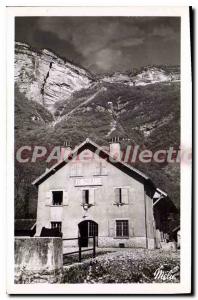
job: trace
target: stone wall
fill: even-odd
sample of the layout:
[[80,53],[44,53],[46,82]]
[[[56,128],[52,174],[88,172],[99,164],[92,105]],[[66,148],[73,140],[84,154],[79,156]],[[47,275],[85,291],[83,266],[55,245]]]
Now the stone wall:
[[15,239],[15,283],[39,283],[43,282],[50,283],[60,283],[62,276],[63,261],[62,244],[62,238],[34,238],[20,237]]
[[[122,247],[127,248],[146,248],[146,238],[144,237],[138,237],[126,238],[121,239],[110,237],[99,237],[98,239],[98,243],[99,247],[113,247],[118,248]],[[121,244],[123,245],[120,245]]]

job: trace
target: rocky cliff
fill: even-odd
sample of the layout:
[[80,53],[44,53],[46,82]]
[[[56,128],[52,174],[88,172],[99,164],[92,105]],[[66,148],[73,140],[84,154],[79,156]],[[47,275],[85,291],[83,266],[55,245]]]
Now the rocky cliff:
[[59,57],[55,54],[48,50],[44,49],[40,51],[32,49],[29,45],[22,43],[16,42],[15,47],[15,82],[18,86],[20,92],[24,93],[27,99],[38,102],[48,109],[50,112],[54,113],[56,101],[65,100],[74,92],[83,88],[87,88],[92,84],[93,80],[90,74],[85,70]]

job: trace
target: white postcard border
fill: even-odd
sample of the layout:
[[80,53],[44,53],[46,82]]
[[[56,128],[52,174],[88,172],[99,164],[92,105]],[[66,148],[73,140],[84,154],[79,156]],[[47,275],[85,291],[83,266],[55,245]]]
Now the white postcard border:
[[161,284],[157,283],[147,284],[72,284],[14,284],[14,83],[14,17],[17,16],[81,16],[175,16],[181,16],[181,145],[187,148],[192,148],[192,98],[190,48],[189,15],[189,7],[161,7],[156,7],[11,7],[7,8],[7,221],[8,248],[7,255],[7,292],[11,294],[101,294],[165,294],[188,293],[191,291],[191,207],[192,203],[191,194],[191,183],[192,177],[190,164],[181,164],[181,282],[176,284],[172,283]]

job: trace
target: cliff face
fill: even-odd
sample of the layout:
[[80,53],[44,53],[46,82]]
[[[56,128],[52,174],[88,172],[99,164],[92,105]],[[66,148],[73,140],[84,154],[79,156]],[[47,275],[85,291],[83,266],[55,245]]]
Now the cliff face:
[[70,101],[73,94],[81,90],[85,90],[90,88],[94,85],[106,83],[117,84],[122,84],[126,86],[138,86],[166,82],[178,81],[180,78],[178,66],[171,67],[163,66],[159,67],[153,66],[144,67],[135,74],[123,74],[118,72],[110,76],[104,76],[99,80],[97,80],[87,71],[66,60],[59,57],[50,51],[45,49],[41,50],[32,49],[29,45],[22,43],[16,41],[15,48],[15,82],[20,92],[24,94],[28,100],[35,101],[43,106],[54,115],[59,104],[57,103]]
[[152,84],[162,82],[170,82],[180,80],[180,75],[179,78],[177,72],[176,74],[176,69],[175,71],[171,71],[171,69],[166,69],[166,67],[162,68],[158,67],[149,67],[145,68],[138,74],[134,77],[134,82],[135,80],[136,85],[141,85]]
[[92,77],[87,71],[68,62],[57,56],[53,53],[45,49],[40,51],[35,51],[28,45],[22,43],[16,42],[15,49],[15,80],[20,92],[24,93],[27,99],[30,100],[35,101],[42,105],[52,113],[54,113],[56,101],[65,100],[75,91],[77,91],[83,88],[88,88],[93,81]]
[[172,82],[179,81],[180,79],[180,71],[178,66],[148,66],[139,70],[135,75],[131,73],[131,74],[114,73],[114,74],[110,76],[106,76],[101,79],[102,82],[115,83],[122,83],[129,86],[142,86],[146,85],[151,84],[166,82]]

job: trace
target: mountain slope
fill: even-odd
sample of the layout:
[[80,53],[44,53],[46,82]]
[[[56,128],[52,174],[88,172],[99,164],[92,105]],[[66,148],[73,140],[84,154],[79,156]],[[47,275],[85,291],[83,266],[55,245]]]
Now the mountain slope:
[[[179,68],[174,66],[147,67],[127,77],[117,73],[112,76],[113,80],[94,79],[88,72],[82,69],[78,69],[78,75],[73,69],[78,68],[53,54],[45,51],[36,51],[23,44],[16,44],[16,82],[15,105],[15,150],[24,145],[37,145],[50,147],[64,144],[65,140],[70,140],[73,147],[88,137],[99,144],[108,146],[112,137],[119,136],[123,150],[127,145],[139,145],[144,149],[148,149],[153,151],[167,149],[171,147],[178,149],[180,144],[180,85],[178,72]],[[31,185],[32,181],[44,171],[47,165],[44,160],[33,163],[21,164],[16,161],[15,176],[15,195],[16,213],[17,217],[23,217],[29,213],[35,218],[37,199],[37,192]],[[168,192],[174,203],[179,207],[180,198],[179,193],[180,167],[178,163],[170,164],[166,163],[162,164],[153,162],[147,164],[143,164],[137,161],[134,165],[151,177],[156,185]],[[147,83],[142,85],[133,85],[134,76]],[[171,75],[174,80],[163,80],[161,74]],[[48,66],[53,62],[48,77]],[[43,95],[41,90],[45,81]],[[149,71],[152,76],[148,81]],[[69,85],[66,89],[65,83]]]
[[[128,137],[130,141],[134,141],[137,143],[146,143],[154,149],[172,146],[179,147],[179,119],[180,83],[162,83],[140,87],[127,86],[124,84],[117,84],[103,83],[95,86],[89,89],[83,89],[73,94],[71,98],[66,103],[61,102],[60,107],[56,107],[59,115],[58,121],[54,126],[58,128],[65,127],[71,127],[74,121],[76,128],[79,123],[79,130],[83,131],[83,127],[87,127],[91,120],[95,114],[100,115],[100,120],[105,115],[108,115],[109,122],[103,135],[104,140],[109,139],[114,135]],[[168,126],[172,134],[167,138],[167,134],[162,138],[159,132]],[[83,121],[80,121],[86,116],[87,120],[82,128]],[[118,125],[122,130],[115,132]],[[161,141],[155,142],[158,136],[160,136]],[[135,139],[134,135],[139,136],[139,139]],[[66,118],[70,115],[70,119]],[[95,118],[97,123],[99,120]],[[112,134],[108,134],[110,130]],[[152,141],[154,136],[154,143]],[[93,127],[96,128],[95,124]]]

